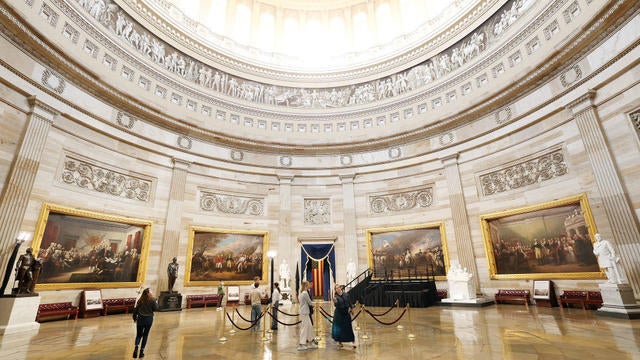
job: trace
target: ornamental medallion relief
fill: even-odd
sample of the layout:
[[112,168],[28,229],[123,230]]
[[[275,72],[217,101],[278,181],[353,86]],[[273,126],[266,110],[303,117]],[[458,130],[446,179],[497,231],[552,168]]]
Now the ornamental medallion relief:
[[517,164],[479,176],[479,180],[483,195],[487,196],[526,186],[561,176],[567,174],[567,165],[561,148],[551,152]]
[[200,200],[200,209],[207,211],[216,211],[227,214],[240,215],[260,216],[264,215],[264,198],[240,196],[230,194],[226,194],[203,191],[202,190]]
[[150,200],[150,190],[153,184],[151,180],[145,179],[127,174],[123,171],[117,171],[76,158],[67,155],[64,160],[64,167],[59,180],[63,183],[117,197],[147,202]]
[[313,225],[330,224],[330,198],[324,198],[322,199],[304,199],[304,223],[307,224]]
[[370,213],[377,214],[399,211],[409,210],[417,207],[422,208],[431,206],[433,203],[433,188],[431,187],[420,189],[389,194],[369,196],[369,201]]

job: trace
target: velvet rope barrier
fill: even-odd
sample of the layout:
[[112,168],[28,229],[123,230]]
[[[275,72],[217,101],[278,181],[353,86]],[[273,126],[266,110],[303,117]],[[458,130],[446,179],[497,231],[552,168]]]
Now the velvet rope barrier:
[[270,312],[266,313],[274,320],[278,323],[285,326],[293,326],[297,325],[301,323],[301,320],[294,323],[285,323],[275,318],[273,314]]
[[283,311],[279,309],[275,309],[280,313],[281,313],[285,315],[294,317],[296,316],[300,316],[300,314],[291,314]]
[[368,311],[367,312],[371,314],[373,316],[383,316],[387,314],[394,309],[397,304],[398,304],[398,300],[396,300],[396,302],[387,310],[380,314],[373,314],[372,312]]
[[229,314],[230,313],[226,313],[227,317],[233,326],[240,330],[248,330],[252,328],[258,323],[257,321],[248,327],[244,328],[237,325],[231,318]]
[[364,311],[370,315],[371,315],[371,317],[379,323],[385,325],[392,325],[398,322],[404,315],[407,311],[407,310],[406,306],[403,311],[398,318],[394,321],[387,323],[388,322],[384,322],[376,318],[376,316],[367,310],[365,309]]
[[333,316],[328,313],[324,308],[320,307],[319,306],[319,311],[325,315],[326,317],[333,318]]

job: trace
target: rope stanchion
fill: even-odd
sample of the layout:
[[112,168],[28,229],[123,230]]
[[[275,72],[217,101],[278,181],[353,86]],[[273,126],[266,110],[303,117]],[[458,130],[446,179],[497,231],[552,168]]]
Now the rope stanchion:
[[319,325],[318,316],[319,312],[318,310],[319,306],[317,305],[320,304],[316,301],[314,301],[314,306],[315,310],[314,315],[315,315],[314,326],[314,331],[315,335],[314,340],[316,341],[316,345],[319,340],[320,340],[319,333]]
[[[362,324],[362,331],[363,333],[362,338],[366,340],[367,339],[370,337],[366,334],[366,317],[363,317]],[[361,310],[365,312],[367,311],[365,305],[362,305]]]
[[[269,340],[266,335],[267,323],[267,317],[262,315],[263,321],[262,338],[260,339],[264,342],[268,341]],[[264,315],[265,313],[269,313],[269,311],[271,307],[271,305],[267,307],[267,309],[261,314]],[[255,324],[259,324],[259,319],[257,319]]]
[[413,329],[412,325],[410,308],[410,304],[407,304],[406,307],[408,314],[409,325],[410,333],[408,334],[408,338],[411,340],[415,339],[415,335],[413,333]]
[[240,330],[247,330],[251,329],[254,325],[252,325],[248,327],[244,328],[237,325],[231,318],[227,312],[227,317],[233,326]]
[[[231,334],[235,334],[236,332],[235,328],[232,326],[231,330],[228,332]],[[233,317],[232,324],[235,320],[235,311],[232,311],[233,315]],[[237,305],[234,305],[234,310],[238,309],[237,308]],[[226,305],[225,308],[225,316],[229,313],[226,313]]]
[[[397,330],[401,331],[405,328],[404,327],[402,324],[398,324],[396,328],[397,328]],[[398,300],[396,300],[396,304],[395,304],[398,310],[399,313],[400,311],[400,304]]]
[[223,343],[227,341],[227,337],[226,339],[224,332],[225,332],[225,322],[226,324],[225,316],[226,312],[226,308],[225,306],[224,311],[221,315],[221,335],[219,339],[219,341]]

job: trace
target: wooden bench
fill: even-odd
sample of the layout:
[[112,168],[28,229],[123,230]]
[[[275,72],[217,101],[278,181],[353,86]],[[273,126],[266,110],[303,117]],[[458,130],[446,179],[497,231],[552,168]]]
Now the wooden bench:
[[439,300],[441,300],[447,298],[448,294],[448,290],[446,289],[437,289],[437,295]]
[[565,303],[568,308],[570,304],[577,304],[581,306],[584,311],[590,306],[600,307],[603,302],[601,294],[599,291],[568,290],[564,290],[562,295],[558,297],[561,307],[564,307]]
[[136,298],[115,298],[113,299],[103,299],[103,306],[102,315],[104,316],[108,315],[109,311],[120,311],[124,310],[126,315],[129,311],[132,311],[135,306]]
[[[244,304],[247,305],[251,305],[250,295],[249,293],[245,293],[244,298]],[[261,297],[261,304],[263,304],[264,305],[269,303],[269,296],[265,295]]]
[[523,301],[528,311],[528,307],[530,299],[530,290],[508,289],[499,289],[495,296],[495,300],[497,305],[500,301]]
[[220,307],[222,302],[222,296],[217,294],[204,294],[200,295],[187,295],[186,299],[187,299],[187,309],[198,306],[202,306],[206,309],[207,305],[215,305],[216,307]]
[[51,317],[57,316],[58,317],[66,315],[66,319],[69,320],[72,315],[74,319],[77,319],[79,310],[78,306],[74,306],[69,302],[62,302],[58,303],[40,304],[38,308],[36,319],[37,322],[41,322],[42,318]]

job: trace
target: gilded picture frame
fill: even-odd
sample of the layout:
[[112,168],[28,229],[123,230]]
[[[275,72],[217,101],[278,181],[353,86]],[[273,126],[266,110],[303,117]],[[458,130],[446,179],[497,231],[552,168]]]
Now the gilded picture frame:
[[32,246],[36,259],[42,262],[41,272],[37,276],[35,291],[41,290],[125,288],[137,288],[145,281],[145,271],[150,245],[152,222],[147,220],[125,217],[78,209],[48,203],[44,203],[39,216]]
[[596,257],[593,253],[593,240],[597,229],[588,202],[587,195],[582,194],[531,206],[484,215],[480,219],[485,250],[491,279],[530,279],[534,280],[555,279],[595,279],[604,278],[604,274],[599,268]]
[[218,286],[220,281],[224,281],[225,285],[251,285],[255,276],[260,277],[261,281],[267,279],[268,262],[267,253],[269,242],[269,232],[258,230],[235,230],[194,226],[190,228],[185,276],[185,286]]
[[374,270],[374,278],[381,278],[385,276],[390,276],[392,270],[395,278],[411,278],[415,276],[425,276],[433,269],[432,275],[434,275],[436,280],[446,280],[446,272],[449,267],[449,259],[444,224],[443,222],[430,223],[381,228],[366,229],[368,252],[368,266]]

